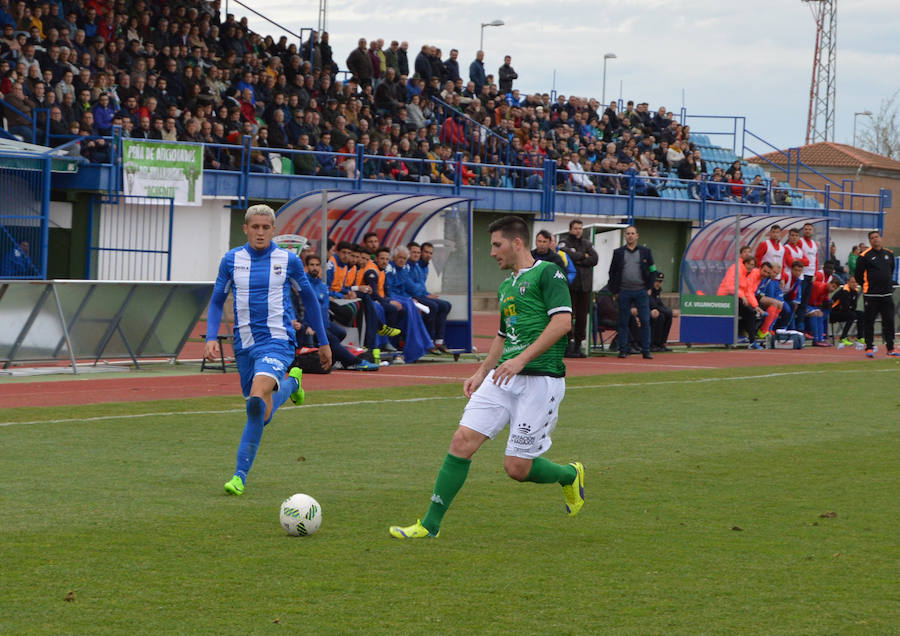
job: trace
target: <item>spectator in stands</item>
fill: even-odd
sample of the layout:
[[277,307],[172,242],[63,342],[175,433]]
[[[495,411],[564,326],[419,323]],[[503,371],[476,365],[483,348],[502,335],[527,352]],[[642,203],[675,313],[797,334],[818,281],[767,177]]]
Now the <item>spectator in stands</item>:
[[725,200],[738,202],[742,202],[744,199],[744,188],[741,170],[737,168],[731,175],[728,181],[729,185],[726,194]]
[[341,176],[336,161],[332,146],[330,145],[331,137],[331,133],[326,131],[321,134],[319,142],[314,149],[320,154],[314,155],[318,164],[316,173],[320,176],[329,176],[334,177]]
[[33,101],[24,95],[22,84],[17,82],[14,85],[11,93],[5,96],[6,107],[4,115],[7,121],[7,128],[9,132],[20,137],[27,143],[34,142],[31,127],[31,115],[35,105]]
[[558,247],[574,265],[576,272],[574,280],[569,284],[574,316],[574,327],[569,340],[566,356],[571,357],[586,357],[582,350],[582,343],[586,337],[587,316],[589,310],[593,279],[593,268],[597,264],[599,257],[592,244],[583,237],[583,222],[579,219],[573,219],[569,224],[569,232],[559,240]]
[[[666,158],[668,166],[672,169],[677,169],[682,162],[685,161],[685,154],[682,149],[681,142],[677,140],[672,141],[666,152]],[[691,171],[693,174],[693,169]]]
[[[104,93],[99,96],[96,104],[92,110],[94,121],[97,131],[100,135],[107,136],[111,134],[113,116],[115,115],[115,111],[111,105],[108,94]],[[128,98],[133,101],[133,97]]]
[[397,52],[397,56],[399,69],[399,74],[402,76],[409,76],[408,51],[408,42],[402,41]]
[[569,178],[572,189],[576,191],[592,193],[597,193],[596,185],[592,182],[584,171],[579,161],[579,152],[572,152],[569,156],[569,160],[567,164],[567,169],[569,172]]
[[664,304],[661,296],[664,277],[663,272],[656,271],[653,286],[649,291],[650,322],[651,332],[651,352],[667,352],[672,351],[667,345],[673,319],[673,310]]
[[483,87],[488,84],[483,62],[484,56],[484,52],[480,50],[476,52],[476,57],[470,65],[469,70],[469,79],[475,84],[475,93],[481,95]]
[[500,94],[505,97],[513,91],[513,81],[518,79],[518,75],[511,65],[511,56],[507,55],[504,58],[504,63],[498,70],[498,81]]
[[745,202],[751,204],[764,204],[766,201],[766,188],[761,175],[756,175],[746,189],[746,193],[744,199]]
[[458,50],[454,47],[450,52],[448,59],[444,61],[444,66],[449,80],[455,83],[461,78],[459,70],[458,55]]
[[347,67],[353,76],[353,80],[361,87],[367,87],[372,85],[372,80],[374,76],[374,71],[371,60],[366,47],[366,38],[360,38],[358,42],[358,47],[351,52],[346,61]]
[[650,248],[638,244],[639,235],[635,226],[628,226],[625,230],[625,245],[614,249],[609,271],[609,289],[617,298],[619,309],[619,332],[618,336],[619,358],[627,357],[629,349],[629,333],[628,329],[632,305],[637,308],[640,323],[641,351],[643,359],[652,359],[650,348],[651,343],[649,301],[648,291],[652,288],[656,269]]

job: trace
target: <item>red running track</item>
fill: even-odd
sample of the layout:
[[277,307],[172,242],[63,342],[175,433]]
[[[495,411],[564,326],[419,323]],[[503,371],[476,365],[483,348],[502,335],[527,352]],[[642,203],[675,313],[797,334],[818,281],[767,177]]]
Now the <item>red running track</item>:
[[[77,405],[115,402],[148,401],[216,396],[239,395],[238,375],[234,373],[198,372],[190,374],[160,377],[99,378],[95,376],[69,380],[0,383],[0,408]],[[639,355],[620,360],[611,356],[567,360],[568,375],[583,376],[662,371],[760,367],[778,365],[803,365],[864,359],[862,353],[851,350],[811,349],[796,351],[783,350],[769,351],[730,350],[657,354],[653,360],[643,360]],[[459,383],[474,372],[478,363],[420,363],[403,366],[384,367],[377,372],[337,371],[327,375],[304,375],[304,388],[311,391],[361,389],[428,384]],[[490,342],[482,339],[478,344]]]

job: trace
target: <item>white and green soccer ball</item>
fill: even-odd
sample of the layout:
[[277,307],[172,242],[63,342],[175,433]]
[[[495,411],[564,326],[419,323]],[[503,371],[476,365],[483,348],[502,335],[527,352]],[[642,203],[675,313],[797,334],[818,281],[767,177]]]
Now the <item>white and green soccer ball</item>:
[[308,536],[314,534],[320,527],[322,520],[322,510],[320,504],[308,494],[297,493],[282,502],[280,510],[280,521],[283,528],[292,536]]

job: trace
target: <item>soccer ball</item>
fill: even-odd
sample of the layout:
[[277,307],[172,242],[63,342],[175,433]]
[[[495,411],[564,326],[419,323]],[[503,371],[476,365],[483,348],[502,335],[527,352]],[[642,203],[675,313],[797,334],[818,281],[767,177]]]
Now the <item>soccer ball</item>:
[[280,508],[280,523],[291,536],[306,536],[314,534],[320,527],[322,520],[322,510],[320,504],[309,495],[298,493],[283,501]]

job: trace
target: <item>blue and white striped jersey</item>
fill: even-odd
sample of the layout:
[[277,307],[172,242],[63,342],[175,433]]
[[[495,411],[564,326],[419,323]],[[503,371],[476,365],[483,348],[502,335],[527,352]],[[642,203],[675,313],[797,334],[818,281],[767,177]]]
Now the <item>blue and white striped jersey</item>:
[[[301,261],[295,253],[279,248],[273,242],[267,250],[260,252],[245,244],[226,253],[221,262],[211,301],[208,329],[212,334],[217,333],[221,314],[214,315],[214,308],[222,308],[228,292],[232,292],[234,303],[234,351],[241,351],[272,340],[285,340],[296,346],[295,331],[291,323],[295,317],[291,300],[291,285],[295,286],[303,296],[314,296]],[[318,305],[312,310],[318,314]]]

